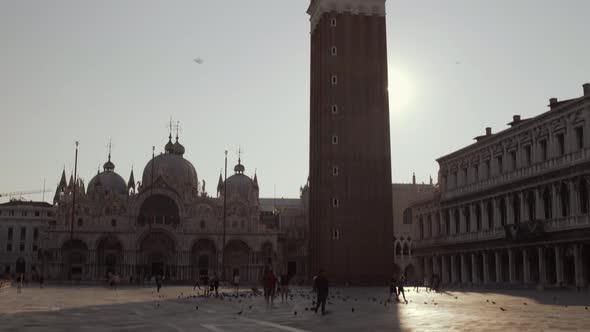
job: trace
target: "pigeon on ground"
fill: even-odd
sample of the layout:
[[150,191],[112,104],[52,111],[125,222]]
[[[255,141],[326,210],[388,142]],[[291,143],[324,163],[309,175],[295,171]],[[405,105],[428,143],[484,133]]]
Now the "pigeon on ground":
[[241,315],[243,312],[243,310],[241,310],[236,314]]
[[523,302],[523,305],[527,305],[527,303],[525,302]]
[[196,310],[198,310],[198,308],[200,307],[196,306]]
[[355,312],[355,310],[356,309],[352,308],[352,312]]
[[457,295],[456,297],[455,295],[455,299],[458,299]]
[[495,305],[496,303],[493,301],[490,302]]
[[297,316],[297,311],[294,311],[294,315]]
[[505,311],[507,310],[501,307],[499,308],[503,311]]

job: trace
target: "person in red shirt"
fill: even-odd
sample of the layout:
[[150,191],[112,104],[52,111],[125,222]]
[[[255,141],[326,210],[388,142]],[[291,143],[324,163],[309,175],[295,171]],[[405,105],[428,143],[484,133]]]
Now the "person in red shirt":
[[265,273],[263,282],[264,288],[264,296],[266,301],[267,307],[272,306],[274,303],[275,289],[276,289],[277,279],[272,270],[267,270]]

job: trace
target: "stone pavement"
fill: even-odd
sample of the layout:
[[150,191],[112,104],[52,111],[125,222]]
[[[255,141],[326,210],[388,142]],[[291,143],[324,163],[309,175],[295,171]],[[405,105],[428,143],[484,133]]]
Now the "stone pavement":
[[273,308],[267,309],[261,296],[248,296],[245,291],[240,298],[226,297],[222,299],[193,297],[192,286],[163,286],[162,297],[158,297],[153,288],[143,287],[123,287],[116,291],[100,287],[64,287],[52,286],[42,289],[26,286],[19,295],[14,287],[0,291],[0,331],[234,331],[463,331],[590,331],[590,298],[587,292],[559,291],[525,291],[475,292],[450,291],[442,294],[427,293],[423,290],[417,293],[408,288],[406,294],[409,304],[388,304],[384,302],[387,296],[385,288],[341,288],[332,290],[328,315],[323,316],[304,309],[311,307],[312,297],[308,288],[293,288],[294,298],[286,304],[277,299]]

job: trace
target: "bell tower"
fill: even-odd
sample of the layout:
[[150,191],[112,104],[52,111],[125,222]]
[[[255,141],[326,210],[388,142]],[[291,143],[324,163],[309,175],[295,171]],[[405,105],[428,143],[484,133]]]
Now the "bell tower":
[[391,161],[388,92],[385,0],[312,0],[308,9],[311,25],[310,175],[309,182],[310,204],[310,241],[309,245],[310,273],[314,274],[320,269],[324,269],[328,277],[335,282],[372,283],[382,283],[391,278],[393,270],[393,235]]

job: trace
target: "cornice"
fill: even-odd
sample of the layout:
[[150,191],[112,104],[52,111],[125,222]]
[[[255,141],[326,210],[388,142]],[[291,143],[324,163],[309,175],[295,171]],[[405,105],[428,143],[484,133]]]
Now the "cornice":
[[356,15],[367,15],[384,16],[386,15],[385,0],[312,0],[307,12],[310,16],[311,28],[312,33],[325,12],[350,13]]

